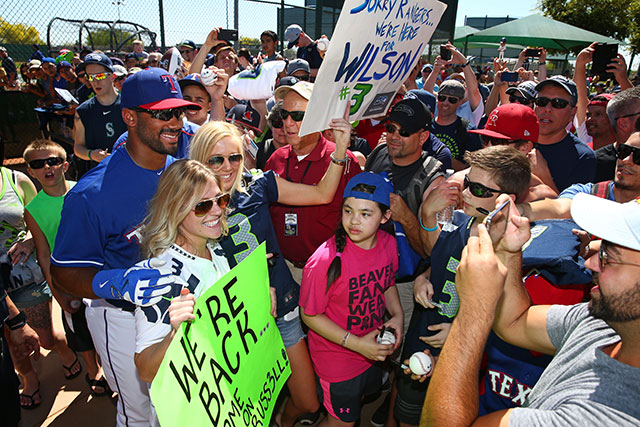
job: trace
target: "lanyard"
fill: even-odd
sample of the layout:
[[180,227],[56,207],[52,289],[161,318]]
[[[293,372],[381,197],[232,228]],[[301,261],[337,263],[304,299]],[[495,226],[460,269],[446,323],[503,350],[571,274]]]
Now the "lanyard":
[[[288,156],[286,163],[285,175],[285,179],[291,182],[293,182],[289,175],[289,163],[290,159]],[[302,184],[303,180],[311,165],[311,161],[308,161],[307,167],[306,168],[301,178],[299,183]]]

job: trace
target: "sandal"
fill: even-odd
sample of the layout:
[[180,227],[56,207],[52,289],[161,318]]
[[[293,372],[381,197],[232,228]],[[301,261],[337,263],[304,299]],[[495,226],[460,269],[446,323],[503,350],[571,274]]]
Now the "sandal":
[[41,401],[36,403],[34,400],[35,396],[40,393],[39,388],[30,395],[22,393],[20,395],[21,398],[25,398],[29,400],[29,404],[25,404],[21,402],[20,403],[21,408],[28,410],[37,408],[41,403]]
[[[90,388],[90,392],[92,396],[104,396],[112,393],[111,389],[110,389],[105,377],[99,380],[95,379],[90,379],[88,372],[85,376],[85,379]],[[92,387],[99,387],[103,388],[103,392],[96,392]]]
[[[70,365],[65,367],[64,363],[62,366],[65,371],[64,375],[67,380],[70,380],[76,378],[82,371],[82,367],[76,353],[74,362]],[[79,365],[79,370],[74,373],[72,370],[76,365]]]

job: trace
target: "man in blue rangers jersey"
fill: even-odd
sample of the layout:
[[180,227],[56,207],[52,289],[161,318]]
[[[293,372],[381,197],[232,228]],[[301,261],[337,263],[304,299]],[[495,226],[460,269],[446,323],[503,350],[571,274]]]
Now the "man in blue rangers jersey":
[[135,349],[135,330],[134,303],[153,303],[153,300],[136,298],[135,284],[140,280],[148,280],[149,285],[166,285],[173,282],[168,267],[161,270],[129,268],[140,260],[138,226],[145,216],[147,203],[154,195],[160,175],[176,156],[185,108],[201,108],[196,104],[183,100],[179,85],[169,73],[159,68],[151,68],[137,73],[126,80],[122,89],[122,115],[128,129],[128,140],[87,174],[66,196],[59,230],[51,260],[51,272],[55,286],[70,294],[92,299],[87,308],[87,321],[110,387],[119,394],[117,425],[149,426],[151,417],[151,407],[146,384],[139,379],[133,360]]

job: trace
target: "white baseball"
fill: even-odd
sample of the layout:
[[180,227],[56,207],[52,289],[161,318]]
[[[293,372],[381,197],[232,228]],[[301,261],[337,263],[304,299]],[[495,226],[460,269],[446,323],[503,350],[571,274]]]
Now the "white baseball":
[[215,83],[214,82],[218,76],[211,70],[207,68],[206,68],[202,70],[201,77],[202,83],[207,86],[211,86]]
[[409,362],[409,366],[412,372],[417,375],[425,375],[429,373],[432,368],[432,364],[430,356],[422,352],[415,352],[410,358]]
[[396,339],[394,333],[390,331],[385,331],[382,337],[378,336],[377,341],[378,343],[383,344],[394,344],[396,343]]

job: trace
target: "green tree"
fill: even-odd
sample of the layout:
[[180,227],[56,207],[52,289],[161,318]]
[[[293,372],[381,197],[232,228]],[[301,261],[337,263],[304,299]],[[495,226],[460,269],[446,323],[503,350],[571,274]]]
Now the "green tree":
[[23,24],[11,24],[0,17],[0,43],[5,44],[34,44],[32,43],[42,44],[43,42],[40,38],[40,34],[34,27]]
[[[92,42],[95,48],[101,47],[102,48],[111,47],[111,31],[107,29],[99,29],[91,32],[91,39],[87,35],[85,40],[87,43]],[[113,42],[113,48],[117,47],[119,43],[121,43],[125,40],[134,34],[131,32],[116,29],[112,31],[114,35]]]
[[245,37],[247,36],[240,36],[238,42],[239,40],[239,44],[240,48],[245,48],[249,49],[252,54],[255,55],[259,52],[261,43],[259,39],[255,38]]

